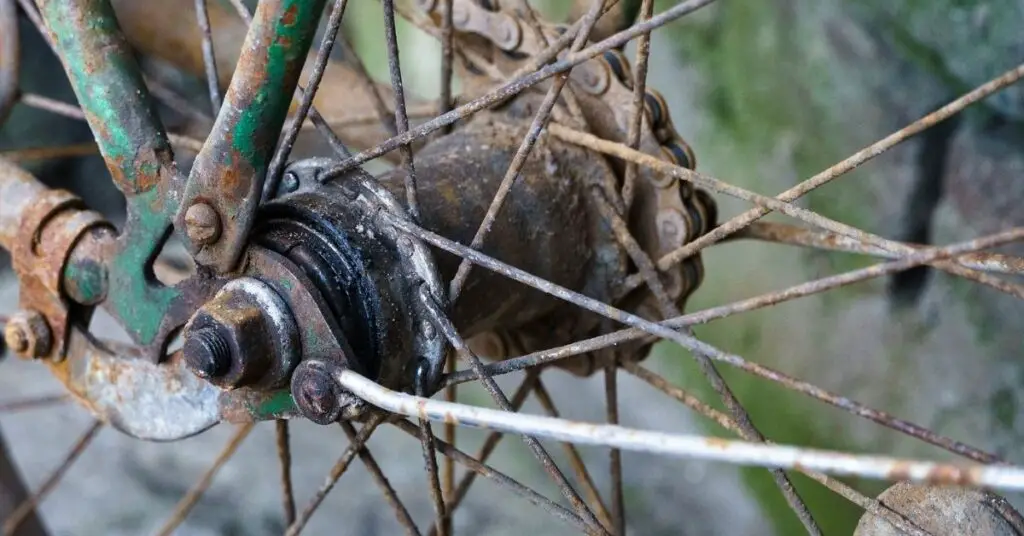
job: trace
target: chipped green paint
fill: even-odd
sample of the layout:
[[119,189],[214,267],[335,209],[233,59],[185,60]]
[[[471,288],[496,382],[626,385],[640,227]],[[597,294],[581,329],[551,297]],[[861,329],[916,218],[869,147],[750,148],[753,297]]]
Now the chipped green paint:
[[[273,153],[325,4],[324,0],[262,0],[259,4],[243,45],[243,50],[210,137],[196,157],[184,196],[183,208],[200,201],[210,205],[221,215],[222,231],[219,241],[196,248],[195,258],[200,265],[213,266],[221,274],[235,267],[243,249],[245,238],[251,227],[256,208],[261,197],[265,174]],[[184,226],[184,209],[176,215],[178,227]]]
[[248,79],[257,81],[252,102],[242,110],[233,129],[232,147],[237,154],[259,174],[265,172],[292,99],[295,84],[313,39],[318,21],[324,5],[322,1],[288,0],[283,2],[280,9],[283,14],[274,21],[274,34],[266,50],[266,62],[263,72],[247,72]]
[[109,0],[46,0],[39,3],[78,100],[84,111],[100,150],[118,186],[127,195],[153,188],[158,182],[160,167],[171,164],[171,146],[157,117],[153,103],[143,82],[136,61],[122,35]]
[[255,407],[249,407],[250,412],[256,420],[269,420],[297,412],[295,403],[291,394],[287,389],[283,389],[276,392],[270,397],[263,400]]
[[[125,195],[128,212],[128,224],[113,258],[109,260],[108,297],[104,306],[132,336],[135,342],[144,345],[153,342],[164,314],[178,291],[159,285],[150,274],[151,262],[170,229],[171,218],[179,206],[174,184],[161,185],[163,181],[182,182],[174,164],[171,148],[132,52],[122,35],[109,0],[41,0],[39,5],[78,100],[116,185]],[[72,270],[66,274],[80,288],[91,288],[95,274]]]
[[[120,320],[123,326],[139,344],[149,344],[154,340],[165,313],[179,293],[178,289],[163,286],[155,281],[150,268],[158,247],[164,242],[170,230],[169,217],[165,214],[143,211],[130,224],[132,234],[124,238],[119,252],[112,261],[109,269],[110,288],[113,299],[107,301],[107,310]],[[152,203],[162,194],[155,189],[136,197],[142,205]]]

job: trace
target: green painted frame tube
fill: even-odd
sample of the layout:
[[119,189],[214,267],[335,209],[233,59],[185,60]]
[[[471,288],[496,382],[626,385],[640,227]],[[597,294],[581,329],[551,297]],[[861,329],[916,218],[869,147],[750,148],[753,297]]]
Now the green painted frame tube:
[[219,216],[221,228],[219,239],[209,244],[190,244],[186,233],[181,232],[199,264],[213,266],[219,273],[233,269],[242,251],[261,197],[266,172],[274,151],[325,4],[324,0],[260,0],[223,103],[210,136],[195,160],[176,222],[180,231],[184,231],[184,212],[194,203],[200,202],[211,206]]

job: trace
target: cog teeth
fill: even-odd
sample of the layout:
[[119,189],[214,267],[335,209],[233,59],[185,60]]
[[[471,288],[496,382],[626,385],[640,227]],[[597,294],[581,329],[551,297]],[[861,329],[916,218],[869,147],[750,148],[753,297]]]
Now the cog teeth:
[[663,154],[676,165],[686,168],[691,170],[695,168],[695,157],[691,148],[679,138],[674,138],[662,145]]
[[603,58],[608,65],[611,71],[619,81],[629,89],[633,89],[632,71],[629,63],[625,56],[620,51],[612,49],[603,53]]
[[644,96],[644,105],[653,130],[657,130],[668,126],[669,121],[668,106],[663,96],[655,90],[648,90]]

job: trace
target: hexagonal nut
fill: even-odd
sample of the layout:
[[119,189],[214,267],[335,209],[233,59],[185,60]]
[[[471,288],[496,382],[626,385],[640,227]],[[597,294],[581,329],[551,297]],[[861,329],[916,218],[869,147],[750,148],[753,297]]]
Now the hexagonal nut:
[[269,286],[254,278],[241,278],[228,283],[191,318],[185,329],[185,358],[192,371],[218,386],[229,388],[257,385],[266,386],[280,385],[286,380],[292,364],[297,361],[298,345],[297,328],[285,303]]
[[[959,534],[977,536],[1016,536],[1023,520],[1004,498],[986,491],[954,486],[931,486],[902,482],[892,486],[879,495],[878,500],[929,534]],[[865,513],[854,532],[854,536],[900,536],[907,534],[883,518],[870,513]]]
[[52,336],[48,323],[43,315],[35,311],[22,311],[11,317],[5,327],[4,338],[6,344],[14,354],[26,359],[39,358],[48,354],[52,347]]

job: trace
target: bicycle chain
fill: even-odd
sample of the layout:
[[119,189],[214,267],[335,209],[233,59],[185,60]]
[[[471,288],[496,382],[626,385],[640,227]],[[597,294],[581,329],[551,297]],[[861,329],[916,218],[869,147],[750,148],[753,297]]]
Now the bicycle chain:
[[[523,10],[530,9],[524,0],[452,0],[452,21],[458,50],[472,49],[475,57],[491,61],[489,68],[473,64],[468,54],[456,63],[466,99],[476,97],[493,87],[495,69],[508,79],[567,30],[570,26],[538,20]],[[717,223],[717,208],[710,194],[674,177],[639,168],[636,173],[635,194],[630,207],[625,206],[618,191],[609,197],[645,253],[654,261],[706,233]],[[632,120],[633,72],[622,50],[611,50],[575,67],[569,77],[570,98],[578,100],[582,117],[573,114],[564,97],[552,112],[552,120],[589,131],[601,138],[628,144],[629,126]],[[665,99],[657,90],[645,89],[640,150],[687,169],[696,169],[696,158],[691,148],[676,131]],[[658,273],[668,295],[677,309],[682,310],[687,299],[703,280],[704,270],[701,256],[695,255],[672,268]],[[622,290],[621,301],[641,316],[654,320],[662,319],[664,309],[650,292],[638,294],[627,288]],[[519,351],[534,351],[521,334],[497,334],[501,341],[491,338],[489,353],[506,354],[515,345]],[[418,6],[439,29],[444,2],[440,0],[417,0]],[[625,181],[626,166],[620,162],[607,159],[617,178],[620,191]],[[549,81],[527,90],[533,92],[547,92]]]

